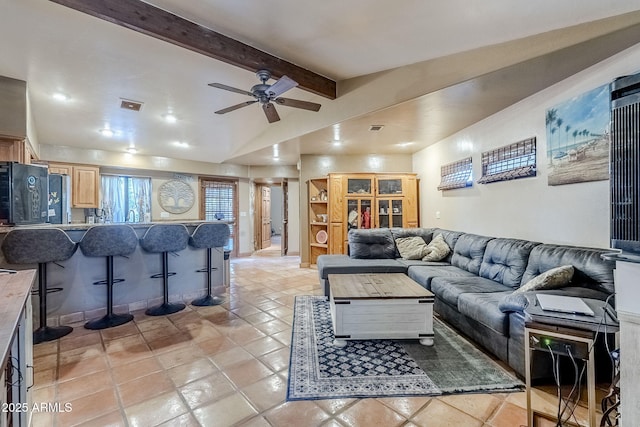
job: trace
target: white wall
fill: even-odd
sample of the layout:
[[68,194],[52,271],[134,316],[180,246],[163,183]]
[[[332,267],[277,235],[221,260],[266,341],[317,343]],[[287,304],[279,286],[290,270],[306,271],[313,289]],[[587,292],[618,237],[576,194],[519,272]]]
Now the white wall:
[[301,237],[300,232],[301,215],[300,204],[300,181],[290,179],[288,182],[288,255],[296,255],[300,254]]
[[253,217],[254,195],[252,191],[252,186],[248,180],[244,179],[240,179],[238,185],[238,231],[239,235],[237,240],[238,242],[238,255],[243,256],[250,255],[253,251],[254,246],[253,243],[254,236]]
[[[547,174],[545,113],[548,108],[609,82],[617,77],[634,73],[640,70],[640,44],[629,49],[534,95],[470,127],[415,154],[413,158],[413,168],[420,180],[420,201],[421,225],[425,227],[438,227],[493,236],[521,238],[543,242],[601,247],[609,247],[609,181],[603,181],[554,186],[547,186]],[[538,173],[537,177],[482,185],[475,182],[472,188],[441,192],[436,188],[440,181],[440,166],[472,155],[475,181],[481,176],[480,158],[482,152],[534,136],[537,138],[537,165]],[[440,219],[436,219],[436,212],[440,212]]]

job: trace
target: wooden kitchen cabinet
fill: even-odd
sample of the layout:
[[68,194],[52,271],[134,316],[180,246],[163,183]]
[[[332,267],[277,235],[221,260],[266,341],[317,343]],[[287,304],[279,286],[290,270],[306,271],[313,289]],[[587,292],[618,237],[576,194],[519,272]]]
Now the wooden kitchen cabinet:
[[19,139],[7,137],[0,137],[0,161],[11,161],[26,164],[30,164],[32,160],[37,160],[35,153],[28,139]]
[[72,197],[72,208],[99,208],[100,175],[98,166],[70,164],[49,163],[49,173],[55,173],[68,175],[71,177]]

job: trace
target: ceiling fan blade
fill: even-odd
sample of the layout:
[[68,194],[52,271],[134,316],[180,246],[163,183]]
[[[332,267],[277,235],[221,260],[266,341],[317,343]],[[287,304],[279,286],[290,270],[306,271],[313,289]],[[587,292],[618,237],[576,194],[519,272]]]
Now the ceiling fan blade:
[[224,114],[252,104],[258,102],[257,100],[252,100],[254,101],[248,101],[232,106],[216,111],[215,110],[215,114]]
[[317,112],[321,108],[321,104],[305,101],[293,99],[285,98],[278,98],[273,100],[280,105],[284,105],[284,106],[304,109]]
[[299,84],[287,76],[283,76],[266,90],[268,95],[272,98],[274,98],[291,89],[297,86]]
[[270,103],[264,103],[262,107],[265,114],[269,123],[271,123],[276,122],[280,120],[280,118],[276,110],[274,105]]
[[229,91],[233,92],[250,96],[254,97],[253,93],[249,92],[245,90],[239,89],[233,87],[218,83],[209,83],[211,84],[207,84],[212,87]]

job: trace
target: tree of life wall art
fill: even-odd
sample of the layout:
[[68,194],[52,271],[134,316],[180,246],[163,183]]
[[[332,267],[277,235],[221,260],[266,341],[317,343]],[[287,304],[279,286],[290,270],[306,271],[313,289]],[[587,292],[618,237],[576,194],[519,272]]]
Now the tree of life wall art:
[[548,180],[548,185],[560,185],[609,179],[610,110],[609,97],[609,85],[604,85],[590,91],[574,97],[547,110],[545,119],[547,139]]

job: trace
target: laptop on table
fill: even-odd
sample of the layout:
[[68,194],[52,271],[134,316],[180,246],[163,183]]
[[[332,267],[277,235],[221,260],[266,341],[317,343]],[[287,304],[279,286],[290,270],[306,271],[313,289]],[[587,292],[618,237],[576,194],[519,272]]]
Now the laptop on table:
[[541,308],[545,311],[549,311],[579,315],[594,316],[596,315],[593,311],[581,298],[577,297],[566,296],[546,294],[537,294],[536,297]]

